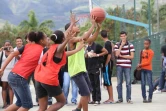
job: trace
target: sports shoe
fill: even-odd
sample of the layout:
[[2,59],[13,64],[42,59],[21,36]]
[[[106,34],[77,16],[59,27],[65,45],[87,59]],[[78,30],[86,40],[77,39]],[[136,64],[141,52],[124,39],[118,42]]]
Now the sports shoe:
[[69,104],[65,104],[68,106],[74,106],[78,104],[74,102],[73,102]]
[[48,105],[52,105],[52,101],[50,101],[49,100]]
[[72,102],[72,105],[77,105],[77,103],[76,102]]
[[115,102],[117,103],[123,103],[123,100],[119,100],[117,101]]
[[130,104],[134,104],[133,103],[130,99],[126,101],[128,102],[126,103]]
[[87,104],[96,104],[94,103],[96,102],[92,101]]
[[100,105],[100,101],[96,101],[94,104],[94,106]]
[[147,99],[143,99],[143,103],[147,103],[148,102]]
[[148,99],[147,103],[151,103],[152,101],[152,99]]
[[76,108],[75,110],[71,110],[74,111],[81,111],[81,109]]
[[166,92],[166,89],[162,89],[161,92]]
[[161,94],[161,90],[157,90],[152,93],[154,94]]

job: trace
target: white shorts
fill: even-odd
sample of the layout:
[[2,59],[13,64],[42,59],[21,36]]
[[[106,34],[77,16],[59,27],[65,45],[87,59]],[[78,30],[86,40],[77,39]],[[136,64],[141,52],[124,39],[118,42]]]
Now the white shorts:
[[2,78],[1,76],[1,81],[4,82],[8,82],[8,76],[10,72],[11,71],[4,71]]

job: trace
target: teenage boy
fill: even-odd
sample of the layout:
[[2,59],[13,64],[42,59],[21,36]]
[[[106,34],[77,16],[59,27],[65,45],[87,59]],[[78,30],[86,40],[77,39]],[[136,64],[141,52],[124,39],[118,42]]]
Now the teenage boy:
[[23,45],[23,41],[21,37],[17,37],[16,40],[16,47],[13,49],[16,50],[22,47]]
[[127,33],[125,31],[121,31],[123,32],[120,32],[120,42],[117,42],[114,47],[115,53],[116,59],[117,57],[116,61],[117,78],[118,83],[117,87],[118,97],[118,101],[115,103],[121,103],[123,102],[122,89],[123,78],[123,74],[124,74],[126,82],[126,86],[127,90],[126,95],[126,99],[127,103],[132,104],[134,103],[131,100],[131,71],[132,59],[134,58],[134,54],[135,50],[133,44],[132,44],[128,41],[127,40]]
[[[17,37],[16,40],[16,48],[15,46],[14,51],[18,50],[19,49],[23,46],[23,41],[21,37]],[[21,55],[20,55],[16,57],[15,63],[20,59]]]
[[94,42],[90,42],[89,41],[88,46],[86,50],[86,54],[85,56],[87,59],[86,58],[87,62],[86,60],[87,64],[87,69],[88,73],[91,83],[93,89],[92,94],[92,100],[94,100],[89,103],[92,104],[99,105],[101,100],[100,79],[100,69],[102,66],[102,59],[105,59],[102,57],[108,53],[108,51],[100,45]]
[[105,87],[106,85],[109,97],[108,100],[105,101],[104,104],[109,104],[114,102],[113,95],[113,90],[111,78],[112,78],[113,62],[111,59],[112,55],[111,56],[112,52],[112,44],[110,40],[108,39],[108,35],[106,30],[102,30],[101,33],[102,40],[103,40],[105,44],[104,45],[104,46],[108,52],[108,54],[104,56],[103,72],[104,84]]
[[[81,98],[77,108],[74,110],[72,111],[81,111],[82,107],[83,109],[83,111],[88,111],[88,98],[92,89],[91,86],[89,78],[87,73],[86,72],[85,58],[84,54],[85,52],[83,48],[82,50],[69,57],[68,58],[68,71],[72,80],[75,82],[79,90],[79,92],[81,96]],[[91,41],[92,42],[96,40],[98,34],[100,29],[100,25],[98,24],[97,23],[97,27],[96,31],[92,37],[90,37],[94,29],[96,24],[95,19],[97,18],[91,17],[91,21],[92,25],[88,31],[80,37],[77,37],[80,31],[80,29],[76,26],[77,25],[73,26],[72,32],[75,33],[75,37],[70,40],[68,46],[68,50],[72,50],[76,48],[79,44],[78,42],[82,41],[83,40],[89,42],[87,41]],[[70,23],[68,23],[67,25],[66,23],[65,30],[66,28],[67,30],[70,25]]]
[[[153,90],[152,74],[152,61],[154,54],[153,50],[151,48],[150,50],[151,40],[149,39],[145,39],[144,44],[144,48],[141,52],[141,62],[142,63],[138,64],[137,68],[141,68],[141,87],[142,91],[143,103],[150,103],[152,102]],[[147,101],[146,92],[146,77],[148,82],[149,88],[149,94],[148,99]]]

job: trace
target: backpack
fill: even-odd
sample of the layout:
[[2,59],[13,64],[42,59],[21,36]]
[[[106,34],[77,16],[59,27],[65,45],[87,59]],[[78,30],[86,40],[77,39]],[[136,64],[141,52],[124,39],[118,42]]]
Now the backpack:
[[1,68],[3,55],[3,50],[0,57],[0,68]]
[[115,64],[115,55],[114,46],[115,46],[110,40],[112,49],[111,57],[111,59]]
[[[134,71],[134,79],[140,81],[141,79],[141,69],[138,70],[137,67]],[[142,55],[143,49],[140,53],[140,62],[139,63],[143,62],[142,61]]]
[[[3,50],[0,57],[0,67],[1,69],[3,55]],[[0,86],[2,86],[2,82],[0,77]]]

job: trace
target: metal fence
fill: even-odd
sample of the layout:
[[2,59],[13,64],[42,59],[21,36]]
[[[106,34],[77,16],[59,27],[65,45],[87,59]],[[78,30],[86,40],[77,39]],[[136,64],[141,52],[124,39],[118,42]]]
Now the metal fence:
[[136,51],[135,50],[135,55],[132,65],[132,72],[133,72],[137,65],[139,61],[140,56],[140,52],[143,48],[143,43],[145,38],[149,38],[151,41],[151,48],[154,52],[153,65],[153,76],[154,78],[159,76],[161,72],[161,47],[166,44],[165,40],[166,38],[166,31],[164,32],[159,33],[143,38],[139,39],[132,41],[132,42],[134,46]]

